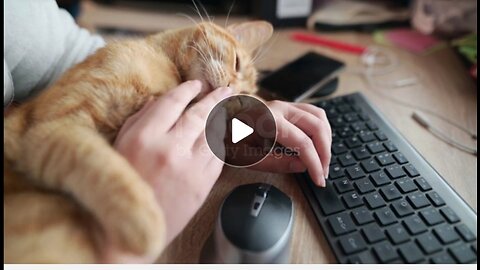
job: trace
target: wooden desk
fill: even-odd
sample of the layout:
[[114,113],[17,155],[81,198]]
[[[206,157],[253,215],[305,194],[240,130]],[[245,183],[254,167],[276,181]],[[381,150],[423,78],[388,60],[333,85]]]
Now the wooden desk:
[[[292,197],[295,204],[296,212],[292,248],[291,263],[336,263],[335,259],[303,194],[293,176],[258,172],[245,169],[237,169],[226,167],[205,203],[184,230],[165,250],[158,260],[159,263],[197,263],[203,245],[212,230],[222,200],[233,188],[241,184],[257,182],[270,182]],[[427,56],[420,56],[396,49],[390,49],[401,63],[397,70],[385,79],[400,79],[416,75],[419,83],[414,86],[392,90],[379,90],[397,99],[432,110],[472,130],[477,130],[477,95],[476,84],[468,75],[460,60],[452,50],[445,49]],[[370,88],[361,76],[349,72],[341,74],[339,88],[333,96],[360,91],[366,95],[407,139],[465,200],[472,208],[477,209],[477,158],[456,149],[439,140],[411,119],[412,109],[404,107],[384,98]],[[275,36],[267,47],[263,60],[257,64],[258,68],[273,70],[311,50],[346,62],[348,67],[359,67],[359,57],[323,48],[299,43],[289,40],[289,34],[296,29],[275,31]],[[176,20],[174,25],[190,24],[189,20],[176,17],[169,19],[156,15],[135,15],[130,12],[125,15],[126,11],[112,12],[89,5],[83,17],[86,24],[91,23],[95,17],[95,12],[102,14],[101,18],[109,17],[122,22],[133,20],[136,28],[141,20],[144,26],[172,25],[172,20]],[[353,33],[327,34],[330,38],[366,45],[373,44],[371,36],[366,34]],[[429,117],[434,124],[452,137],[472,146],[477,145],[463,133],[436,119]],[[223,18],[215,19],[223,23]]]

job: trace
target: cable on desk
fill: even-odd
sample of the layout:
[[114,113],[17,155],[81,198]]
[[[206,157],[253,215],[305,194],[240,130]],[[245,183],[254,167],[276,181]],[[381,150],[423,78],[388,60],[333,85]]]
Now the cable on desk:
[[[473,140],[477,141],[477,134],[455,122],[445,117],[434,111],[410,104],[402,100],[383,93],[378,87],[386,88],[390,89],[395,88],[400,88],[417,84],[417,78],[414,76],[397,80],[391,83],[386,83],[378,81],[373,77],[386,75],[391,73],[397,69],[400,64],[398,58],[384,49],[377,47],[369,47],[362,56],[361,59],[362,64],[366,67],[358,70],[349,70],[355,74],[359,74],[365,78],[367,82],[371,87],[370,89],[383,98],[391,101],[399,105],[423,112],[439,119],[455,127],[469,135]],[[434,133],[433,129],[428,129]]]

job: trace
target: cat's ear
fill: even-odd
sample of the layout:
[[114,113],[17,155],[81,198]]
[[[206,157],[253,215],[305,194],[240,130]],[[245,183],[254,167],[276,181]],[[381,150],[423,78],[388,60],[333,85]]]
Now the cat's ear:
[[245,23],[234,24],[227,27],[228,30],[245,49],[249,51],[253,51],[264,43],[272,36],[273,32],[273,28],[271,24],[265,21],[250,21]]

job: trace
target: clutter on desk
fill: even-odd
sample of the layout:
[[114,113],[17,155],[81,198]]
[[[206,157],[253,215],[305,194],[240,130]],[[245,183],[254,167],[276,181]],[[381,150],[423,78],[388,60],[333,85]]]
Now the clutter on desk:
[[395,46],[417,54],[427,54],[435,51],[444,47],[446,44],[440,40],[433,36],[421,33],[413,29],[405,28],[398,28],[400,29],[385,30],[381,30],[374,32],[374,40],[378,43],[384,45]]
[[433,34],[444,37],[457,37],[467,33],[476,32],[477,30],[477,1],[467,0],[417,0],[413,3],[412,22],[412,26],[419,31],[425,34]]
[[308,20],[307,29],[324,32],[329,31],[365,31],[370,32],[381,28],[404,27],[409,25],[410,13],[408,6],[408,1],[377,1],[339,0],[327,1],[324,5],[320,6]]
[[477,34],[469,34],[469,35],[456,39],[451,42],[452,46],[454,46],[467,62],[471,65],[470,69],[470,73],[473,78],[477,79]]

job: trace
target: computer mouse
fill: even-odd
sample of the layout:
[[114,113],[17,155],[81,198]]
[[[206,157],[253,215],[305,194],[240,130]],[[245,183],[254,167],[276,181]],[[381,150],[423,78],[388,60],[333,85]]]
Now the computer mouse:
[[210,257],[202,262],[219,263],[288,263],[290,256],[290,246],[293,223],[294,211],[293,202],[288,196],[273,185],[261,183],[257,183],[238,186],[228,194],[221,205],[214,230],[210,238],[211,244],[205,246],[211,249]]

